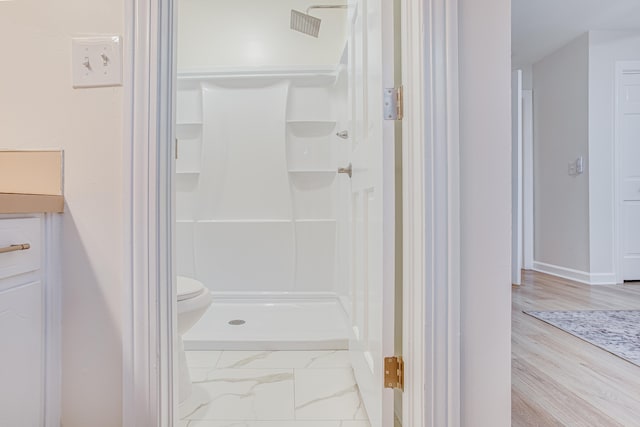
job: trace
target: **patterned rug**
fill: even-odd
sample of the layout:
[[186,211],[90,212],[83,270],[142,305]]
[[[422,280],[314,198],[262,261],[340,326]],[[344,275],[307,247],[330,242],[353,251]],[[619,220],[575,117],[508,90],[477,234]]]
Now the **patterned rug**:
[[604,310],[602,311],[525,311],[525,313],[578,337],[632,363],[640,366],[640,310]]

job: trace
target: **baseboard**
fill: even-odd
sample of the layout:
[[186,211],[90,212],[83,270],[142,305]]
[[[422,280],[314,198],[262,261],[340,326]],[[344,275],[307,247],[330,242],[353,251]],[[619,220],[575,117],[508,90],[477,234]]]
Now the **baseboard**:
[[615,273],[591,273],[559,266],[536,261],[533,262],[533,270],[582,283],[590,285],[609,285],[616,284],[616,277]]
[[615,273],[591,273],[591,285],[610,285],[617,284],[617,279]]

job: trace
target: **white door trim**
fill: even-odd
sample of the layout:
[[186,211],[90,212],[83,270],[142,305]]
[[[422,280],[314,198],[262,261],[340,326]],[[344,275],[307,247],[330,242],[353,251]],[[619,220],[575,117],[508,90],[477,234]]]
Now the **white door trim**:
[[512,131],[511,152],[512,156],[511,160],[512,214],[512,233],[511,262],[511,281],[512,285],[521,285],[523,240],[523,230],[522,223],[523,215],[522,206],[523,188],[522,184],[523,178],[522,167],[523,161],[522,152],[523,128],[522,101],[522,70],[514,70],[511,74],[511,95]]
[[523,179],[523,203],[522,207],[523,211],[523,268],[531,271],[534,267],[534,219],[533,164],[533,90],[523,90],[523,103],[522,107],[523,123],[523,138],[522,147],[523,163],[522,167]]
[[[458,134],[457,0],[402,0],[403,79],[405,94],[403,197],[404,201],[404,355],[406,362],[406,385],[403,403],[404,427],[455,427],[460,425],[459,198]],[[130,0],[126,3],[127,39],[131,49],[126,58],[126,129],[124,209],[126,229],[124,254],[125,270],[125,295],[123,327],[123,427],[170,427],[175,409],[173,395],[172,338],[175,327],[175,297],[172,282],[173,212],[169,212],[171,206],[173,165],[172,92],[175,72],[173,68],[173,0]]]
[[124,252],[123,375],[123,425],[130,427],[171,427],[175,408],[173,396],[173,338],[175,331],[175,291],[172,285],[173,267],[171,224],[175,215],[170,210],[172,193],[173,157],[173,88],[175,79],[173,67],[173,30],[174,4],[173,0],[128,0],[126,4],[126,39],[129,43],[125,63],[125,141],[129,142],[124,151],[124,214],[126,231]]
[[416,1],[404,0],[402,10],[402,37],[403,83],[405,87],[405,118],[403,122],[403,201],[404,325],[405,391],[403,401],[403,424],[407,427],[460,426],[460,308],[459,279],[460,275],[458,103],[458,28],[457,1],[447,0]]

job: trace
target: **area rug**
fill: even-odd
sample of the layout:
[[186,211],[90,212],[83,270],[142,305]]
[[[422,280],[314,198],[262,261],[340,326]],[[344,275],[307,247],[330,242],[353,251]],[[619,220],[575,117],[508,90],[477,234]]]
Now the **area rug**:
[[600,310],[598,311],[525,311],[525,313],[578,337],[634,364],[640,366],[640,310]]

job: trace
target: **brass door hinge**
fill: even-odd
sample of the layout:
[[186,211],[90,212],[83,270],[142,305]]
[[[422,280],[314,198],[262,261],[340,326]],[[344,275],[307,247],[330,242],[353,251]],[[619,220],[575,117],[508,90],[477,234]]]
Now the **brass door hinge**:
[[383,103],[384,119],[387,120],[402,120],[404,111],[403,106],[403,87],[401,86],[397,88],[388,88],[384,89]]
[[384,360],[384,387],[389,388],[403,390],[404,388],[404,364],[403,360],[401,356],[397,356],[393,357],[386,357]]

